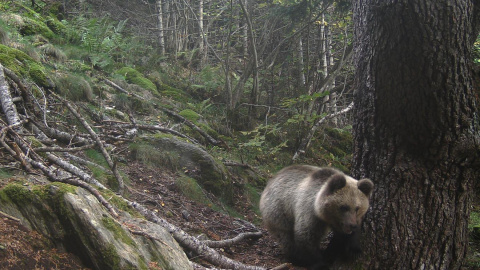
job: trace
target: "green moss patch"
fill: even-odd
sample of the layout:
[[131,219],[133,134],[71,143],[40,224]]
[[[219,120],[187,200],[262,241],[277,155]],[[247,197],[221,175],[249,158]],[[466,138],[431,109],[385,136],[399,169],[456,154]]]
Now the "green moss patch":
[[17,28],[20,33],[25,36],[39,34],[47,38],[54,38],[54,33],[43,21],[31,18],[16,14],[8,14],[2,14],[2,18],[8,24]]
[[109,217],[103,217],[102,220],[102,224],[109,230],[114,234],[116,239],[119,239],[126,244],[132,246],[136,246],[136,243],[116,221]]
[[114,72],[123,76],[124,76],[125,80],[130,83],[135,84],[142,87],[143,88],[148,90],[155,94],[158,94],[157,88],[153,82],[143,76],[141,73],[134,69],[129,67],[124,67]]
[[46,76],[45,69],[41,64],[37,62],[32,58],[23,52],[19,50],[5,46],[0,44],[0,62],[6,67],[11,70],[15,73],[20,77],[29,77],[36,83],[44,87],[51,88],[52,86],[50,79]]
[[196,122],[200,119],[200,115],[194,111],[190,109],[186,109],[180,112],[179,111],[179,115],[183,116],[183,117],[192,122]]

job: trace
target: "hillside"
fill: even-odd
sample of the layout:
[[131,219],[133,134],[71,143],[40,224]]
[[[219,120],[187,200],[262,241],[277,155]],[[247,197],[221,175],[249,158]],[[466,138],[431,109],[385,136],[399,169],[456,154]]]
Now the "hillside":
[[[36,1],[32,8],[30,1],[8,1],[0,5],[0,59],[3,115],[2,120],[2,162],[0,187],[5,187],[2,199],[4,206],[16,199],[6,191],[21,185],[27,190],[41,190],[55,182],[95,186],[109,203],[113,195],[105,196],[104,188],[144,205],[164,219],[194,236],[202,235],[211,240],[230,239],[243,232],[262,231],[261,239],[243,241],[235,245],[217,249],[223,255],[249,265],[273,267],[283,263],[278,247],[262,228],[257,206],[260,192],[271,173],[291,162],[294,148],[277,119],[288,116],[288,110],[281,110],[271,117],[272,122],[265,124],[261,113],[242,128],[230,126],[217,89],[222,86],[217,67],[212,66],[199,70],[190,66],[182,54],[172,59],[153,55],[148,59],[139,59],[145,51],[155,53],[146,41],[132,35],[132,26],[148,22],[133,18],[119,18],[105,16],[107,7],[113,15],[126,8],[119,5],[104,7],[88,6],[89,16],[71,16],[77,6],[62,7],[59,1]],[[36,232],[25,219],[12,217],[9,208],[2,207],[1,231],[1,268],[14,269],[36,268],[75,269],[96,267],[83,255],[75,252],[76,247],[65,247],[53,240],[51,236]],[[322,136],[321,153],[309,154],[302,161],[336,165],[348,170],[349,143],[351,136],[348,131],[332,127]],[[192,261],[209,266],[210,262],[187,250]],[[153,260],[147,268],[159,270],[159,265]],[[114,203],[114,211],[123,211]]]
[[[352,121],[349,111],[352,107],[351,20],[347,7],[337,4],[329,8],[330,36],[330,52],[318,44],[315,37],[322,27],[318,20],[304,21],[290,18],[304,12],[318,19],[318,10],[308,10],[300,5],[259,4],[252,8],[257,16],[270,18],[271,26],[254,21],[259,48],[256,64],[252,53],[244,54],[241,35],[252,36],[235,28],[248,29],[243,19],[237,26],[229,22],[228,8],[209,5],[207,11],[211,24],[205,25],[208,39],[202,46],[192,29],[196,29],[194,15],[185,13],[185,25],[176,25],[181,31],[164,30],[166,45],[159,44],[156,1],[3,1],[0,5],[0,98],[2,110],[0,124],[0,267],[4,269],[129,269],[139,265],[144,269],[182,269],[177,265],[169,265],[169,260],[143,250],[140,243],[152,246],[164,244],[174,250],[184,252],[195,269],[215,267],[230,268],[228,258],[240,263],[240,269],[267,269],[282,265],[285,261],[277,244],[262,227],[257,203],[267,180],[279,169],[295,162],[337,167],[348,174],[352,152]],[[116,238],[124,242],[114,244],[139,253],[138,265],[132,264],[110,249],[95,258],[93,248],[96,237],[74,236],[76,217],[65,209],[62,197],[77,196],[88,202],[92,195],[102,211],[97,213]],[[218,248],[192,248],[189,242],[174,233],[179,228],[202,243],[231,239],[245,232],[247,239]],[[307,23],[312,27],[305,36],[305,43],[312,42],[307,63],[298,69],[296,30],[307,29]],[[157,225],[165,221],[173,226],[168,231],[182,247],[177,250],[170,238],[157,239],[139,224]],[[466,267],[473,269],[479,264],[473,237],[471,258]],[[173,28],[173,22],[183,22],[181,18],[165,14],[169,21],[164,24]],[[46,218],[42,226],[28,219],[30,214]],[[323,67],[321,50],[332,61]],[[189,7],[178,4],[177,11],[185,12]],[[303,269],[284,264],[281,269]],[[273,36],[266,35],[281,30],[286,32]],[[212,259],[218,252],[221,263]],[[302,85],[301,72],[307,75]],[[473,219],[471,230],[479,223]],[[45,228],[50,221],[55,228]],[[204,55],[200,48],[209,48]],[[47,234],[58,229],[60,233]]]

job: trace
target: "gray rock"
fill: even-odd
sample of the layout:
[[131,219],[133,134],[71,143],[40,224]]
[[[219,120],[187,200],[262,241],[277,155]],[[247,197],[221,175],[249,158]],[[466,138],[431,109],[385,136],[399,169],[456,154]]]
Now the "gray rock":
[[[131,217],[128,213],[122,212],[119,219],[115,220],[98,201],[94,196],[85,190],[67,185],[54,185],[31,187],[14,184],[6,187],[0,191],[0,210],[21,219],[24,225],[41,233],[49,239],[61,250],[65,250],[78,255],[87,266],[96,269],[148,269],[149,263],[154,263],[162,269],[191,269],[190,263],[184,252],[175,240],[163,227],[145,220]],[[147,238],[146,234],[153,236]]]

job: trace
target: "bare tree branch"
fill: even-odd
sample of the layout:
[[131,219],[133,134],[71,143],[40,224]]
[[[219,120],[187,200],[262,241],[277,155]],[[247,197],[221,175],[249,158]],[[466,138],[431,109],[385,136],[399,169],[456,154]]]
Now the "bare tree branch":
[[86,121],[72,106],[68,101],[61,98],[57,96],[65,105],[75,116],[82,124],[94,140],[99,148],[107,163],[111,169],[118,182],[118,190],[120,194],[123,194],[124,190],[124,182],[122,177],[119,173],[116,167],[116,165],[113,161],[103,145],[102,141],[100,139],[95,132]]
[[292,160],[296,160],[297,159],[302,155],[304,155],[310,144],[311,140],[322,123],[323,123],[327,120],[335,117],[345,113],[349,111],[353,108],[354,105],[352,101],[347,107],[342,110],[335,113],[330,114],[322,118],[315,123],[312,127],[307,135],[303,138],[299,147],[292,158]]

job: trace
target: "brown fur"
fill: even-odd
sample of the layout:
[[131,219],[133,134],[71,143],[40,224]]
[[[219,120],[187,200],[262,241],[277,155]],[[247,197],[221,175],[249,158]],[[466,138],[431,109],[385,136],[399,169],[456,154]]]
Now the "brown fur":
[[347,235],[351,234],[359,228],[363,217],[369,206],[369,197],[374,185],[369,179],[356,180],[333,168],[322,168],[305,165],[295,165],[283,169],[270,180],[262,194],[260,202],[260,210],[262,214],[264,223],[269,232],[278,240],[287,256],[295,262],[306,265],[310,265],[317,262],[321,253],[320,244],[330,230]]

